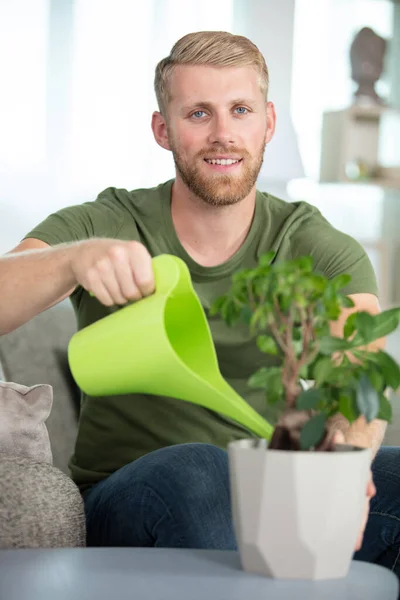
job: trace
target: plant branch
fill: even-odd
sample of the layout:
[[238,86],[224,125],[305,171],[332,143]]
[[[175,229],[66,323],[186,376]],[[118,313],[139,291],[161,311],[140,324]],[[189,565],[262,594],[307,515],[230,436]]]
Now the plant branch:
[[282,335],[281,335],[277,326],[275,323],[271,323],[270,322],[269,327],[276,341],[285,354],[288,350],[286,344]]
[[252,283],[251,280],[247,280],[247,291],[249,300],[249,304],[252,311],[255,311],[257,307],[257,304],[254,295],[252,287]]

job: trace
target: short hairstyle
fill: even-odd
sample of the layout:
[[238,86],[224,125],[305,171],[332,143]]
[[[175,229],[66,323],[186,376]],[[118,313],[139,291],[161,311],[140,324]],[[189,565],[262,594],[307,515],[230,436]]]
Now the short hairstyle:
[[204,31],[187,34],[175,43],[168,57],[161,60],[156,67],[154,85],[155,91],[160,112],[164,114],[170,99],[169,86],[169,80],[174,67],[178,65],[208,65],[218,67],[226,67],[249,66],[254,68],[260,76],[260,87],[267,100],[269,83],[269,72],[264,57],[255,44],[246,37],[225,32],[217,31]]

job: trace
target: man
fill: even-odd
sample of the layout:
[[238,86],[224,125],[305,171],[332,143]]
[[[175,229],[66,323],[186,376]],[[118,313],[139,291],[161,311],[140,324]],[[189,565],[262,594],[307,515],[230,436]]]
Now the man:
[[[354,277],[345,291],[353,298],[357,310],[379,311],[374,273],[365,252],[356,241],[332,228],[316,209],[305,203],[287,203],[256,190],[256,181],[263,159],[265,147],[273,137],[276,119],[273,102],[268,101],[268,72],[263,56],[248,39],[221,32],[201,32],[184,36],[156,68],[155,86],[159,108],[152,116],[152,129],[157,143],[174,155],[176,178],[153,189],[132,191],[108,188],[93,202],[60,210],[31,231],[18,247],[0,260],[1,307],[0,333],[6,333],[70,295],[81,328],[108,314],[112,307],[153,294],[154,286],[151,257],[167,252],[181,257],[190,269],[195,288],[207,313],[212,301],[228,289],[234,271],[255,265],[261,253],[274,249],[278,260],[312,254],[315,267],[331,277],[344,272]],[[235,539],[231,524],[226,443],[249,435],[238,425],[207,409],[171,398],[137,395],[97,398],[83,396],[78,437],[70,464],[72,476],[82,491],[86,509],[89,545],[235,548]],[[378,494],[370,481],[366,499],[374,498],[364,541],[357,558],[379,562],[398,572],[400,489],[395,463],[399,456],[397,449],[380,449],[372,466]],[[248,402],[267,418],[271,417],[259,392],[248,388],[246,383],[261,357],[254,342],[237,329],[229,330],[219,319],[210,320],[222,374]],[[380,448],[385,426],[378,420],[368,426],[360,419],[351,429],[343,418],[336,425],[348,442]],[[339,336],[348,310],[331,329]]]

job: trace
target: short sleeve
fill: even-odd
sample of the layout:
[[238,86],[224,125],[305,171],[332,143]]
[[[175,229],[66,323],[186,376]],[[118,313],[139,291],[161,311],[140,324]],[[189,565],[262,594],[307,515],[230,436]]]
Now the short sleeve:
[[360,243],[350,236],[336,229],[319,213],[314,213],[307,221],[303,222],[301,227],[296,231],[291,239],[291,253],[293,258],[309,255],[313,257],[314,270],[323,274],[331,279],[340,274],[347,274],[351,276],[351,281],[343,290],[344,294],[368,293],[378,296],[378,289],[376,276],[369,258],[365,250]]
[[101,193],[95,201],[64,208],[50,215],[27,234],[23,238],[36,238],[52,246],[58,244],[84,240],[94,237],[103,237],[116,238],[123,224],[124,217],[117,202],[113,202],[114,189],[110,188]]

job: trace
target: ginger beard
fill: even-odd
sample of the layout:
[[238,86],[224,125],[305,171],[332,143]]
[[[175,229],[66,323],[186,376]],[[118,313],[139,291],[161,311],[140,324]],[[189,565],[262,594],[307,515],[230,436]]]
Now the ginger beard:
[[[240,148],[218,149],[214,148],[208,151],[204,150],[198,153],[190,165],[170,136],[170,145],[176,167],[182,180],[191,192],[207,204],[216,207],[228,206],[236,204],[248,196],[256,182],[263,162],[265,147],[265,141],[253,158],[249,152]],[[242,158],[239,164],[224,168],[220,167],[217,173],[205,160],[217,158],[222,155]],[[204,166],[200,165],[203,160]]]

